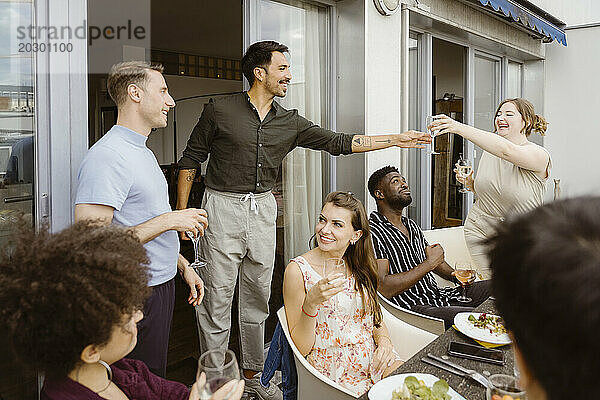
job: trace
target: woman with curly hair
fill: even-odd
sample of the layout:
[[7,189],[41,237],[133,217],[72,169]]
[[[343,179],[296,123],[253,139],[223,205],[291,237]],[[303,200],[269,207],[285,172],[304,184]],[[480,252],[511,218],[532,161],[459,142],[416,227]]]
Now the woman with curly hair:
[[476,200],[468,215],[464,228],[465,239],[476,268],[485,279],[490,278],[489,262],[483,241],[490,238],[495,231],[494,226],[510,214],[526,212],[542,204],[551,167],[550,153],[544,148],[527,140],[532,132],[537,132],[543,135],[547,128],[547,122],[543,117],[535,113],[534,106],[527,100],[520,98],[503,100],[498,107],[494,119],[494,134],[463,124],[444,115],[436,116],[431,128],[442,133],[455,133],[472,142],[484,150],[474,179],[473,172],[465,179],[456,173],[456,179],[476,195]]
[[[130,231],[114,226],[100,226],[89,221],[78,223],[56,234],[49,234],[46,229],[37,234],[23,223],[16,230],[0,261],[0,316],[8,326],[14,350],[20,360],[46,374],[41,399],[197,399],[198,394],[194,387],[191,394],[185,385],[163,379],[151,373],[143,362],[124,358],[134,348],[137,338],[136,324],[143,318],[141,307],[149,293],[146,252],[136,236]],[[214,399],[224,398],[223,392],[235,390],[234,399],[239,399],[243,391],[243,382],[229,382],[227,389],[215,394]]]
[[[382,320],[382,314],[377,298],[377,266],[374,254],[367,214],[362,203],[350,193],[334,192],[327,195],[315,229],[316,247],[304,254],[293,259],[287,267],[284,276],[283,292],[286,315],[291,336],[298,349],[316,369],[343,386],[359,394],[363,394],[378,380],[395,370],[401,363],[395,352],[388,332]],[[326,264],[327,259],[344,260],[345,273],[328,274]]]

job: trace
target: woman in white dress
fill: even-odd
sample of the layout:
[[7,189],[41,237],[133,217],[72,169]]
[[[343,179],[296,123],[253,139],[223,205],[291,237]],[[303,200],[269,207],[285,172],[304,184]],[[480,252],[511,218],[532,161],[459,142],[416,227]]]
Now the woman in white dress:
[[508,214],[525,212],[542,205],[551,166],[551,157],[546,149],[527,140],[532,132],[545,133],[548,124],[542,116],[535,114],[533,105],[524,98],[506,99],[498,106],[494,121],[494,133],[484,131],[454,120],[444,115],[439,115],[434,118],[431,128],[442,133],[455,133],[472,142],[484,150],[474,178],[472,172],[466,179],[457,174],[456,179],[469,190],[475,193],[476,200],[468,215],[464,228],[465,238],[475,267],[485,280],[491,277],[486,249],[482,243],[493,234],[495,225],[502,222]]
[[[378,280],[376,263],[367,215],[362,203],[349,192],[333,192],[327,196],[315,229],[316,247],[304,254],[293,259],[287,267],[284,276],[283,294],[288,325],[292,339],[299,350],[315,368],[329,378],[360,395],[366,392],[378,380],[395,370],[401,363],[396,353],[384,323],[376,292]],[[344,273],[330,274],[326,264],[327,259],[344,260]]]

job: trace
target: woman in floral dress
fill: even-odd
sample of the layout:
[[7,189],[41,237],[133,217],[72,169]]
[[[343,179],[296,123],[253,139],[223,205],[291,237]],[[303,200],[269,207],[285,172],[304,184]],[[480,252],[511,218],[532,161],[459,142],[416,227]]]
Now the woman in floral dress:
[[[316,247],[291,261],[285,271],[283,292],[287,320],[292,339],[299,350],[316,369],[341,385],[359,394],[363,394],[378,380],[395,370],[401,363],[393,348],[377,299],[377,267],[374,255],[367,215],[363,205],[351,193],[333,192],[327,196],[316,226],[315,241]],[[332,273],[326,266],[328,259],[344,260],[345,272]]]

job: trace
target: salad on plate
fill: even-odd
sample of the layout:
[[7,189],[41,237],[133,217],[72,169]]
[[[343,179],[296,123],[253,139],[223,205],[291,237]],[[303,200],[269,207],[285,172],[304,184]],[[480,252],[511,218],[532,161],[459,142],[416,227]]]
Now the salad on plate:
[[438,380],[430,387],[428,386],[422,381],[413,376],[407,376],[404,381],[403,385],[392,392],[392,400],[450,400],[451,396],[448,394],[449,386],[445,380]]

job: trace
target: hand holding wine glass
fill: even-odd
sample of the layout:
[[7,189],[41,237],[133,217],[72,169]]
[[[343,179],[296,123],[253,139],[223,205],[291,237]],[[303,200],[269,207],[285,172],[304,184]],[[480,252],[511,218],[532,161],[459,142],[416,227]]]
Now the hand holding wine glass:
[[[232,381],[238,382],[240,379],[238,364],[234,353],[230,350],[224,350],[216,349],[207,351],[200,356],[198,363],[197,379],[198,383],[197,388],[200,400],[204,400],[222,398],[233,399],[232,395],[238,391],[238,385],[234,384],[228,385],[231,387],[225,396],[221,397],[213,397],[213,395],[221,395],[222,393],[219,389],[223,388],[224,392],[226,385]],[[204,379],[206,383],[200,384]]]
[[454,172],[456,173],[456,180],[464,186],[458,191],[463,194],[469,192],[468,178],[472,178],[471,176],[473,172],[471,160],[464,158],[462,154],[460,154],[459,158],[455,166]]
[[[244,392],[245,382],[243,378],[238,381],[234,380],[230,381],[217,390],[210,398],[210,400],[240,400],[242,397]],[[189,400],[200,400],[200,389],[206,382],[206,377],[204,373],[201,373],[199,378],[192,386],[190,393]]]
[[437,155],[441,153],[435,151],[435,136],[439,135],[440,133],[440,129],[435,126],[434,122],[438,116],[427,116],[426,123],[427,130],[430,135],[432,139],[431,144],[431,150],[430,154],[433,155]]

